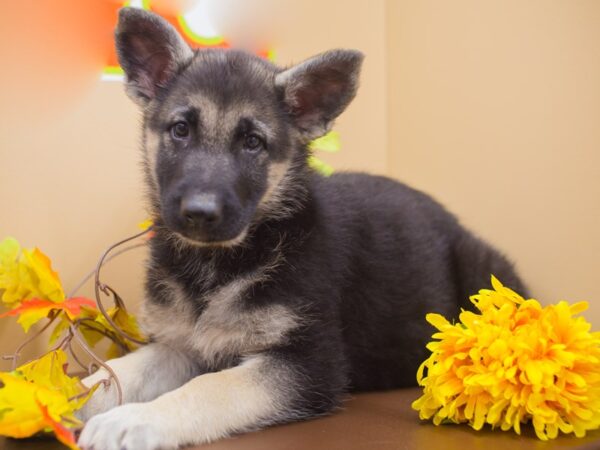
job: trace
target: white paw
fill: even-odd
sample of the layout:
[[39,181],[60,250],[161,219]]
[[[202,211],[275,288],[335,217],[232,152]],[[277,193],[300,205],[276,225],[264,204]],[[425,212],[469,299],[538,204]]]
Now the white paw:
[[149,404],[139,403],[133,403],[120,406],[102,414],[93,417],[85,426],[78,441],[78,446],[84,450],[168,450],[177,448],[173,435],[169,433],[160,418],[160,413],[154,411]]
[[[109,385],[100,385],[89,400],[85,403],[81,409],[76,412],[77,417],[82,421],[86,421],[98,414],[108,411],[118,405],[118,397],[117,390],[115,386],[115,381],[111,380]],[[108,373],[103,369],[99,369],[99,370],[82,380],[82,382],[86,387],[90,388],[101,380],[107,380],[109,377]]]

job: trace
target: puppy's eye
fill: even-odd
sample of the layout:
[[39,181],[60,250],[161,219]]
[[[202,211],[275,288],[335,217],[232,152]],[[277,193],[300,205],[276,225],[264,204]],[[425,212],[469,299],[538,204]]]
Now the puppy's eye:
[[186,139],[189,135],[190,131],[189,126],[186,122],[181,121],[176,123],[171,127],[171,134],[174,139],[178,140],[182,140]]
[[253,134],[250,134],[245,136],[244,146],[246,150],[248,150],[252,152],[256,152],[263,148],[264,143],[262,139],[258,136]]

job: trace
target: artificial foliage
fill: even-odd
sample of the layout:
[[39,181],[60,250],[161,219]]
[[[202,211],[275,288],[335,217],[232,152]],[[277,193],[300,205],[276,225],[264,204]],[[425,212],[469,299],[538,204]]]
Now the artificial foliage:
[[78,378],[66,374],[67,356],[63,350],[56,350],[50,352],[38,359],[19,367],[10,373],[0,373],[0,380],[2,384],[0,391],[0,434],[16,438],[28,437],[42,431],[53,432],[60,441],[71,448],[76,448],[75,439],[71,429],[82,425],[74,414],[87,400],[94,391],[83,386]]
[[309,151],[308,162],[309,166],[324,176],[331,176],[334,172],[334,168],[315,155],[315,151],[321,151],[331,153],[335,153],[341,150],[340,134],[335,131],[331,131],[325,135],[310,142],[308,146]]
[[600,427],[600,332],[591,332],[591,325],[579,314],[588,308],[586,302],[570,304],[565,301],[543,307],[537,300],[524,298],[492,277],[492,289],[484,289],[470,298],[478,312],[462,311],[456,324],[451,323],[439,314],[428,314],[425,319],[438,330],[427,347],[432,353],[418,369],[417,381],[423,388],[423,395],[412,404],[422,419],[432,419],[434,424],[450,423],[466,423],[478,431],[486,424],[505,430],[512,429],[520,435],[522,423],[531,423],[538,438],[545,440],[556,438],[560,432],[582,437],[589,431]]
[[[97,305],[97,301],[72,295],[66,295],[58,273],[53,270],[50,259],[39,249],[23,249],[14,238],[6,238],[0,245],[0,302],[9,310],[0,314],[0,318],[15,316],[26,334],[36,324],[45,324],[8,357],[13,363],[13,371],[0,373],[0,434],[16,438],[25,438],[41,432],[52,432],[60,442],[76,450],[75,432],[83,425],[74,414],[87,400],[98,385],[87,387],[82,384],[79,379],[68,374],[67,349],[78,364],[82,364],[74,353],[73,340],[100,366],[104,362],[90,350],[103,339],[111,341],[105,357],[110,358],[122,355],[136,348],[137,344],[126,337],[131,337],[141,342],[144,338],[139,329],[135,317],[128,313],[121,300],[112,289],[107,291],[114,295],[115,306],[107,309],[104,315]],[[39,358],[19,366],[17,362],[22,348],[52,325],[48,352]],[[103,384],[119,381],[109,378],[98,383]],[[80,372],[91,368],[82,365]]]

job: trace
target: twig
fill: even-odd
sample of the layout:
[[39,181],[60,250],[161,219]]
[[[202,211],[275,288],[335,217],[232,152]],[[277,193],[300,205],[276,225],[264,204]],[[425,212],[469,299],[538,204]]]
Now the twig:
[[42,334],[54,321],[59,314],[53,314],[53,315],[45,326],[38,331],[30,337],[18,347],[12,355],[3,355],[2,358],[3,360],[7,360],[11,359],[12,361],[11,371],[16,370],[17,366],[17,362],[21,352],[26,346]]
[[[81,289],[86,282],[96,274],[97,268],[95,268],[87,274],[82,279],[71,291],[67,297],[67,298],[71,298],[75,296],[77,292]],[[146,242],[142,242],[124,248],[106,258],[103,264],[105,265],[116,257],[131,250],[142,247],[147,246]]]
[[[71,342],[69,342],[68,349],[70,354],[76,362],[83,370],[88,371],[88,367],[86,367],[84,363],[79,359],[72,347]],[[88,375],[92,373],[90,372],[88,372]]]
[[129,348],[120,340],[118,335],[108,330],[104,330],[96,327],[94,321],[89,319],[80,319],[74,322],[77,326],[78,325],[84,326],[106,337],[111,340],[114,344],[118,345],[124,352],[128,352]]
[[79,333],[75,325],[71,324],[69,328],[73,337],[77,340],[79,344],[86,353],[96,362],[109,373],[109,380],[112,379],[114,380],[117,392],[118,401],[118,405],[122,405],[122,389],[120,383],[116,374],[111,367],[95,355],[95,354],[85,341],[85,340]]
[[[53,352],[60,349],[63,349],[69,346],[72,338],[72,334],[70,330],[70,328],[67,328],[65,336],[60,339],[57,344],[54,345],[46,354]],[[67,320],[71,321],[70,319]]]
[[80,393],[74,396],[69,398],[68,401],[70,402],[86,396],[87,395],[98,386],[102,384],[106,387],[109,383],[107,379],[102,379],[97,382],[83,392]]
[[89,363],[87,370],[88,370],[88,374],[90,374],[90,375],[99,369],[99,366],[93,361]]
[[123,302],[114,290],[100,281],[100,272],[105,260],[111,251],[123,244],[139,237],[153,230],[151,226],[149,228],[142,232],[111,245],[104,253],[98,262],[95,273],[95,295],[97,304],[100,311],[109,324],[113,327],[114,330],[124,338],[140,345],[144,345],[148,343],[144,340],[140,340],[130,335],[118,327],[106,311],[100,299],[100,291],[109,296],[109,292],[112,293],[115,301],[121,303],[117,306],[124,307]]

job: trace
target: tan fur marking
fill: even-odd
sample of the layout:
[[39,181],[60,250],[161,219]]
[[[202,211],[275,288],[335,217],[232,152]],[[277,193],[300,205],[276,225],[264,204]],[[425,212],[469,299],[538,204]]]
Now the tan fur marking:
[[233,107],[222,109],[209,97],[200,93],[195,93],[189,99],[190,105],[199,109],[204,131],[203,137],[208,144],[213,144],[228,142],[233,131],[243,117],[253,118],[261,130],[268,139],[273,137],[272,131],[256,117],[257,113],[256,106],[250,103],[245,103],[241,102]]
[[266,355],[255,355],[245,359],[240,365],[220,371],[197,376],[181,386],[147,403],[134,403],[126,404],[94,417],[86,424],[78,443],[87,450],[94,448],[98,449],[115,450],[125,448],[174,450],[184,445],[206,443],[240,432],[251,430],[277,418],[290,400],[285,393],[285,388],[293,382],[293,375],[285,366],[275,363]]
[[[167,392],[177,388],[196,375],[192,361],[183,353],[174,348],[165,346],[156,342],[142,347],[122,357],[110,360],[107,363],[117,375],[122,391],[124,403],[150,401]],[[77,414],[80,419],[86,420],[95,415],[106,411],[118,405],[118,396],[115,383],[112,382],[106,386],[100,386]],[[91,387],[102,380],[111,378],[105,369],[101,368],[81,381],[85,386]],[[151,377],[156,381],[149,383],[147,376]]]
[[202,138],[204,145],[209,146],[217,144],[219,136],[218,133],[223,126],[221,115],[222,114],[217,104],[208,97],[199,93],[193,93],[189,99],[189,105],[198,109],[199,111],[203,131]]
[[242,355],[259,351],[281,342],[289,331],[298,326],[300,319],[291,311],[283,305],[272,305],[261,308],[246,310],[240,302],[242,296],[252,285],[260,283],[268,279],[269,275],[281,262],[281,258],[277,257],[267,266],[251,275],[239,278],[223,286],[208,294],[205,299],[195,299],[207,303],[198,320],[193,308],[193,302],[188,299],[183,291],[175,282],[167,280],[165,282],[173,294],[167,306],[147,302],[143,307],[142,324],[147,332],[153,335],[158,342],[164,342],[196,353],[210,364],[217,364],[224,358],[236,355]]
[[144,149],[144,161],[147,173],[149,176],[150,180],[153,184],[152,188],[156,190],[158,189],[158,185],[156,171],[156,162],[160,144],[160,136],[147,127],[144,131],[145,142]]
[[265,378],[264,368],[270,362],[264,356],[255,356],[235,367],[218,372],[202,375],[190,381],[178,389],[162,396],[150,403],[151,408],[156,411],[169,423],[167,428],[173,431],[172,435],[179,445],[210,442],[238,432],[253,428],[263,421],[276,416],[283,404],[278,386],[274,385],[274,377]]
[[268,207],[269,202],[273,200],[273,197],[277,198],[277,194],[280,189],[280,184],[282,180],[286,174],[291,164],[289,160],[285,160],[287,161],[272,163],[269,167],[269,169],[267,181],[268,187],[259,204],[259,208],[266,205]]
[[258,207],[259,218],[268,217],[282,218],[287,216],[294,211],[296,204],[302,200],[306,193],[297,186],[293,192],[286,192],[287,188],[294,183],[295,170],[290,170],[292,166],[290,160],[278,163],[272,163],[269,168],[268,181],[268,188],[261,200]]

